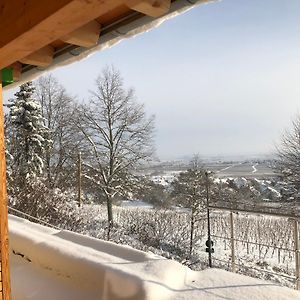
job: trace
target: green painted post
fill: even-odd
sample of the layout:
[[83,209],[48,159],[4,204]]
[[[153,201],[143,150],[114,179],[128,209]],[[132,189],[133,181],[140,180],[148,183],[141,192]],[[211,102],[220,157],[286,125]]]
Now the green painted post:
[[13,69],[11,68],[5,68],[1,70],[2,80],[2,85],[3,87],[12,83],[13,83]]

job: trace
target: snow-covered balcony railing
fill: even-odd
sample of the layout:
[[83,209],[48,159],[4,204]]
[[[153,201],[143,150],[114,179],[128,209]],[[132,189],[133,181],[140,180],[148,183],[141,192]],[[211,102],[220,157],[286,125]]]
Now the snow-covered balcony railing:
[[170,260],[126,246],[119,245],[63,230],[59,230],[36,224],[15,216],[9,216],[11,251],[12,296],[14,300],[22,300],[26,299],[37,300],[65,300],[69,299],[76,300],[86,299],[91,300],[101,299],[105,300],[130,299],[134,300],[175,299],[212,299],[216,297],[235,299],[260,299],[264,298],[273,299],[300,299],[299,292],[264,281],[216,269],[210,269],[198,272],[193,271],[177,262]]

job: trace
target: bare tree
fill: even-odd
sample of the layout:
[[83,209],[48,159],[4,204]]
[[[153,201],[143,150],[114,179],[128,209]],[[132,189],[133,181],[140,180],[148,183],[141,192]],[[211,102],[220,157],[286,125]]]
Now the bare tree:
[[300,185],[300,115],[299,113],[292,122],[292,128],[286,131],[282,136],[280,145],[277,146],[277,152],[278,156],[277,167],[281,173],[284,179],[289,183],[293,184],[296,189],[299,193]]
[[36,88],[36,95],[42,108],[44,124],[49,130],[49,140],[51,140],[46,152],[46,158],[45,165],[48,182],[50,186],[57,186],[65,184],[66,179],[71,177],[67,171],[71,169],[74,172],[73,168],[70,168],[73,164],[77,156],[77,151],[80,140],[78,137],[78,131],[76,126],[74,126],[75,110],[76,103],[72,97],[68,95],[65,89],[52,75],[42,77],[35,82]]
[[84,166],[90,170],[90,175],[84,176],[96,184],[105,196],[107,204],[108,220],[108,237],[109,239],[110,230],[113,225],[113,220],[112,203],[115,197],[125,192],[129,186],[131,175],[131,171],[140,163],[150,158],[153,153],[153,135],[154,121],[153,117],[147,118],[144,110],[144,106],[135,102],[135,98],[133,90],[125,90],[122,79],[119,72],[112,67],[107,67],[96,80],[96,90],[93,92],[88,104],[81,107],[80,112],[80,117],[77,124],[86,141],[84,149],[89,151],[90,156],[89,160],[85,158]]

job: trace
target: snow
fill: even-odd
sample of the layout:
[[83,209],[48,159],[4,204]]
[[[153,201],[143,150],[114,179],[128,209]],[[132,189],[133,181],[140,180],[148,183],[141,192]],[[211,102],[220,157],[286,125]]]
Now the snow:
[[149,203],[139,200],[123,200],[121,203],[121,207],[132,208],[137,208],[152,209],[153,207],[153,205]]
[[237,177],[239,178],[236,178],[233,180],[236,186],[240,189],[240,188],[248,186],[248,183],[246,178],[242,177]]
[[162,185],[162,186],[166,187],[170,185],[170,183],[172,183],[175,179],[175,175],[171,174],[167,175],[157,176],[151,176],[151,180],[156,184]]
[[229,169],[237,165],[234,164],[227,167],[223,168],[222,169],[217,171],[216,173],[220,173],[221,172]]
[[14,216],[9,216],[10,245],[12,252],[11,257],[12,290],[13,300],[39,300],[86,299],[90,300],[99,299],[190,299],[273,299],[300,299],[300,293],[291,289],[259,280],[217,269],[209,269],[202,271],[193,271],[177,262],[163,258],[159,256],[134,249],[128,246],[123,246],[62,230],[58,230],[35,224]]
[[268,187],[268,191],[270,191],[274,196],[275,197],[279,199],[281,198],[281,196],[280,192],[279,192],[275,189],[271,187]]
[[253,165],[252,168],[253,169],[252,173],[256,173],[257,172],[257,168],[255,167],[259,164],[257,163]]

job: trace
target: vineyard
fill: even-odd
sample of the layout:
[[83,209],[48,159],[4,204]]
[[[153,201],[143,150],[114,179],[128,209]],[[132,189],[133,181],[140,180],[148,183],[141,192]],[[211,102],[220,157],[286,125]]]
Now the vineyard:
[[[237,272],[281,283],[290,287],[295,287],[295,269],[296,264],[295,257],[295,220],[280,217],[259,215],[239,214],[233,214],[234,222],[234,242],[232,240],[230,229],[230,212],[225,213],[215,214],[212,223],[212,229],[215,240],[216,238],[215,249],[215,257],[216,265],[230,269],[235,268]],[[232,243],[234,243],[234,264],[232,262]]]

